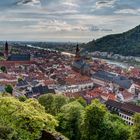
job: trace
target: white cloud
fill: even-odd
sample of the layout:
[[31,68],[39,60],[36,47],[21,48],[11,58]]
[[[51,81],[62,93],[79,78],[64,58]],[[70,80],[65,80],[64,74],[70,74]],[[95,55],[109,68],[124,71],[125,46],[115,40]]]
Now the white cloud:
[[77,7],[75,8],[79,7],[79,5],[75,3],[69,2],[63,2],[62,4],[69,7]]
[[32,6],[32,7],[36,6],[40,7],[41,5],[41,1],[39,0],[22,0],[16,3],[18,4],[16,5],[21,6]]
[[107,8],[107,7],[111,8],[115,6],[114,5],[116,1],[117,0],[99,0],[101,1],[97,1],[96,4],[96,8],[98,9],[103,8]]
[[120,14],[132,14],[136,15],[140,14],[140,9],[121,9],[123,10],[118,10],[113,13]]
[[87,31],[88,29],[88,27],[76,24],[69,24],[65,21],[59,20],[48,20],[46,21],[41,21],[34,25],[25,26],[24,28],[32,29],[37,31],[48,32],[69,32],[76,31],[74,32],[79,31]]

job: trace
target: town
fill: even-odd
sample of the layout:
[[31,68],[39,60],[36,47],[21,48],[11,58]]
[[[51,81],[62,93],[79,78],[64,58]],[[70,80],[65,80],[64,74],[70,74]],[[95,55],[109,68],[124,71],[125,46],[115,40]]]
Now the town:
[[107,63],[98,59],[93,60],[82,54],[81,56],[79,46],[75,46],[75,55],[67,55],[67,53],[62,53],[58,51],[52,50],[34,48],[26,46],[25,48],[18,46],[10,46],[7,41],[4,46],[1,50],[1,58],[3,58],[0,62],[0,70],[1,68],[0,77],[0,92],[3,93],[7,92],[6,88],[11,85],[12,90],[11,94],[16,97],[25,96],[28,98],[37,98],[41,95],[49,93],[57,94],[61,94],[67,97],[71,98],[75,98],[82,97],[89,105],[93,99],[99,99],[101,103],[104,103],[110,111],[116,112],[128,125],[133,125],[133,117],[134,113],[140,113],[140,107],[135,104],[140,101],[140,69],[132,67],[128,69],[124,69],[120,67],[113,65]]

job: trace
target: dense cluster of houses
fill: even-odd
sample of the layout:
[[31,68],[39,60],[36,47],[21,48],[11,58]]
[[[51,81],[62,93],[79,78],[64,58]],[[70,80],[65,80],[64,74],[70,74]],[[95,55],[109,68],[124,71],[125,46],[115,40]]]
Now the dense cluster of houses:
[[78,45],[76,48],[76,53],[74,57],[63,54],[61,52],[31,48],[27,52],[22,48],[14,48],[14,53],[10,52],[9,54],[8,43],[5,43],[5,51],[4,53],[6,60],[0,62],[0,67],[5,67],[7,72],[0,72],[0,93],[5,92],[5,86],[9,84],[13,86],[13,96],[21,96],[25,95],[29,98],[36,98],[43,94],[51,93],[58,94],[62,94],[68,97],[73,98],[83,97],[87,101],[88,105],[94,99],[99,99],[103,103],[105,103],[110,110],[115,109],[116,113],[120,115],[128,124],[132,125],[133,123],[132,118],[130,118],[135,112],[140,113],[139,111],[140,107],[135,107],[135,105],[130,105],[132,113],[130,113],[128,119],[123,116],[129,112],[123,110],[125,105],[125,110],[127,107],[126,103],[135,101],[140,99],[140,69],[136,68],[131,68],[127,71],[119,67],[113,65],[113,66],[99,60],[87,60],[80,55],[80,51]]

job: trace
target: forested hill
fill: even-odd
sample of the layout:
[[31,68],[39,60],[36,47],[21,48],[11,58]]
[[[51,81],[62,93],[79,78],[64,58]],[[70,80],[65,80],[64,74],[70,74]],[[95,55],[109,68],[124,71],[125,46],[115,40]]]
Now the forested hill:
[[140,56],[140,25],[126,32],[120,34],[108,35],[99,39],[95,40],[92,41],[84,45],[83,44],[84,50],[85,51],[90,51],[90,52],[94,51],[111,52],[116,53],[114,54],[119,54],[127,56]]

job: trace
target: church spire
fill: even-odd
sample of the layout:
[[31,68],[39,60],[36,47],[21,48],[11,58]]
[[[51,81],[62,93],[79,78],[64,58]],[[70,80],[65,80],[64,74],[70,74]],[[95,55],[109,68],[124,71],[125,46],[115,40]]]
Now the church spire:
[[80,51],[79,46],[77,43],[76,49],[75,60],[77,61],[81,59],[80,55]]
[[79,46],[77,43],[76,50],[76,55],[79,54],[80,51]]
[[6,52],[4,52],[6,59],[8,57],[9,49],[8,42],[6,40],[5,46],[5,50],[4,51]]

